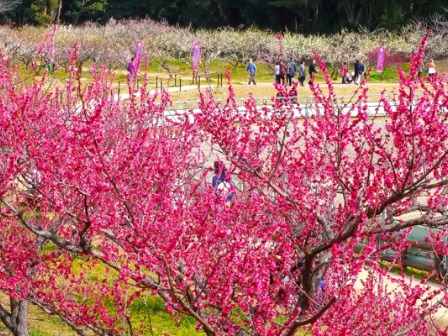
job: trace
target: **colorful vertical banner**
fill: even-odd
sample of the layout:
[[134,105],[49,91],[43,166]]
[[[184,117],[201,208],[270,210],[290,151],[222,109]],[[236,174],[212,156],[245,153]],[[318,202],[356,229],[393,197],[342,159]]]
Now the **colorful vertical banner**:
[[138,71],[140,64],[141,60],[142,48],[142,41],[138,40],[136,43],[135,56],[136,70]]
[[200,52],[201,54],[200,46],[199,42],[195,42],[193,46],[193,62],[192,67],[194,72],[198,71],[199,64],[200,58]]
[[42,56],[48,62],[47,67],[48,65],[48,70],[53,71],[56,64],[55,57],[55,39],[57,31],[57,25],[53,25],[52,30],[52,31],[46,34],[43,41],[39,44],[39,47],[37,52],[37,56],[41,57]]
[[54,67],[55,63],[55,39],[57,31],[57,25],[53,25],[53,27],[51,39],[52,39],[51,44],[51,57],[50,55],[51,61],[51,66]]
[[381,46],[378,51],[377,62],[377,72],[382,72],[384,68],[385,50],[385,48]]

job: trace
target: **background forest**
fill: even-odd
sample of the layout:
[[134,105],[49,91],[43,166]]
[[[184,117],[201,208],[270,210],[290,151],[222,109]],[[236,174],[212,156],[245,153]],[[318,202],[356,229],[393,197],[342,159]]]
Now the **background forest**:
[[236,28],[246,28],[251,26],[278,31],[283,30],[305,33],[337,33],[341,28],[374,30],[380,28],[396,31],[411,20],[438,16],[442,17],[448,15],[446,0],[288,0],[181,0],[168,1],[162,0],[0,0],[0,23],[9,23],[17,26],[26,25],[43,25],[51,23],[80,24],[88,21],[105,22],[112,18],[121,19],[151,18],[157,20],[165,20],[169,23],[196,28],[215,28],[223,26],[230,26]]

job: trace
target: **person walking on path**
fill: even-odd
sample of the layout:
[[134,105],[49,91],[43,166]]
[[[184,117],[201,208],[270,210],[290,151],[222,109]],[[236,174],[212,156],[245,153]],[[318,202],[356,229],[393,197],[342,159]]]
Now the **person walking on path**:
[[316,76],[317,72],[315,62],[317,62],[313,59],[309,66],[309,70],[308,70],[310,78],[309,85],[314,84],[315,74]]
[[306,71],[304,62],[303,59],[300,63],[298,71],[299,81],[301,86],[304,86],[304,82],[306,77]]
[[365,76],[365,67],[362,61],[363,60],[360,60],[358,66],[358,84],[362,82],[364,80]]
[[130,80],[132,80],[136,78],[137,70],[136,71],[136,66],[134,62],[134,57],[132,57],[130,62],[128,64],[127,69],[129,73]]
[[427,69],[428,75],[430,79],[431,80],[432,80],[436,73],[436,67],[434,62],[433,59],[430,59],[430,61],[427,65]]
[[287,72],[288,84],[290,86],[292,86],[294,82],[295,72],[296,74],[297,68],[296,63],[291,58],[291,60],[288,64]]
[[279,62],[276,62],[276,63],[274,67],[274,71],[275,81],[278,85],[280,82],[280,67]]
[[249,86],[252,82],[255,86],[256,85],[255,76],[257,69],[256,65],[254,64],[252,59],[250,59],[246,69],[249,73],[249,80],[248,84]]
[[282,85],[285,85],[286,70],[286,66],[284,62],[282,61],[280,61],[280,80]]
[[346,84],[346,79],[348,70],[347,65],[347,64],[345,61],[341,66],[339,73],[342,78],[342,84]]
[[354,76],[353,80],[354,84],[359,84],[359,62],[360,64],[359,60],[356,60],[354,64]]
[[421,59],[418,63],[417,68],[418,73],[418,77],[419,79],[422,75],[424,70],[424,64],[422,60]]

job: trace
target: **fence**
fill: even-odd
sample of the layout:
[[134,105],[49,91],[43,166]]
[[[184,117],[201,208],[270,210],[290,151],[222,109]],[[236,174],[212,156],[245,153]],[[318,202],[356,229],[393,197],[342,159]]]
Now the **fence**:
[[[200,113],[199,106],[199,100],[181,100],[173,102],[171,106],[167,106],[160,122],[159,126],[164,126],[167,120],[178,122],[183,118],[186,118],[193,123],[195,114]],[[356,103],[353,104],[349,103],[341,106],[340,103],[334,110],[334,115],[340,115],[349,114],[353,117],[357,117],[359,107],[366,111],[369,117],[387,117],[390,112],[385,109],[383,105],[379,103],[380,95],[371,95],[371,97],[379,99],[366,102]],[[324,104],[316,103],[313,96],[303,96],[299,98],[299,104],[293,104],[290,106],[284,106],[288,111],[293,113],[293,117],[298,118],[311,118],[323,114],[324,108]],[[264,111],[263,118],[271,118],[271,112],[278,111],[278,104],[274,104],[273,98],[254,98],[258,109]],[[239,114],[243,114],[246,112],[245,103],[248,98],[235,98],[236,108],[232,113]],[[385,98],[389,99],[389,103],[393,113],[398,105],[391,94]],[[216,107],[221,108],[227,104],[227,100],[221,99],[215,99]],[[441,105],[439,108],[439,114],[446,114],[447,108]],[[346,97],[350,98],[353,96],[341,96],[337,98],[342,98]],[[409,107],[411,108],[415,107],[417,103],[415,103]],[[274,99],[282,99],[282,97],[278,97]]]
[[[155,90],[170,89],[170,91],[174,91],[172,89],[176,88],[180,91],[188,85],[190,86],[192,85],[196,86],[200,90],[201,86],[209,85],[216,87],[223,87],[223,73],[213,73],[211,74],[201,74],[195,77],[190,78],[184,77],[178,77],[176,73],[173,77],[160,76],[150,77],[149,75],[146,79],[142,78],[137,78],[132,85],[138,90],[145,80],[146,80],[148,84],[152,85]],[[111,94],[116,95],[119,100],[123,94],[129,92],[125,89],[128,89],[127,82],[118,81],[117,86],[111,88]]]
[[[386,116],[386,112],[379,102],[381,95],[375,94],[377,95],[370,95],[371,101],[355,104],[355,108],[349,103],[342,105],[341,113],[347,113],[353,110],[356,112],[356,106],[367,106],[369,115]],[[313,96],[299,96],[297,98],[298,104],[292,104],[293,109],[300,109],[302,117],[309,117],[324,109],[322,104],[317,104]],[[199,108],[199,100],[181,100],[173,102],[171,106],[167,107],[167,111],[180,111],[193,110]],[[259,98],[253,98],[259,108],[266,108],[271,109],[275,103],[271,97],[263,97]],[[244,111],[247,98],[236,98],[235,101],[239,111]],[[396,106],[395,99],[395,95],[391,94],[386,96],[386,98],[393,108]],[[227,103],[227,99],[215,99],[216,104],[219,106],[223,106]],[[345,99],[349,100],[354,96],[338,96],[339,101]],[[273,99],[286,101],[289,98],[281,97],[277,97]],[[352,113],[353,117],[358,113]],[[420,98],[416,95],[416,99]]]

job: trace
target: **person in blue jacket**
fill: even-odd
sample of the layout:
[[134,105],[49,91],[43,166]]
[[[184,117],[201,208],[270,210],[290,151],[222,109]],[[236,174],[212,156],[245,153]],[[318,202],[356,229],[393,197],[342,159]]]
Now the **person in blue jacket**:
[[255,76],[257,69],[256,65],[254,64],[252,59],[250,59],[246,69],[249,73],[249,80],[248,84],[249,86],[252,82],[255,86],[256,85]]
[[235,194],[233,184],[230,177],[227,173],[225,167],[223,163],[219,161],[214,161],[214,175],[212,179],[212,187],[214,188],[216,196],[226,201],[233,201]]

